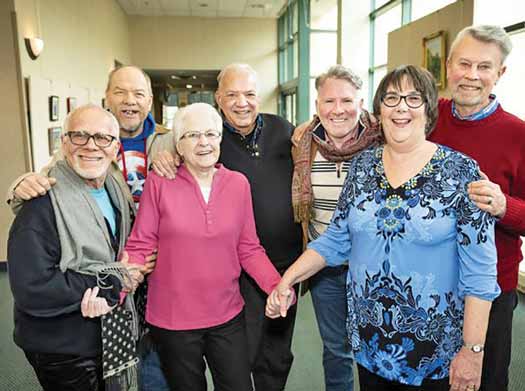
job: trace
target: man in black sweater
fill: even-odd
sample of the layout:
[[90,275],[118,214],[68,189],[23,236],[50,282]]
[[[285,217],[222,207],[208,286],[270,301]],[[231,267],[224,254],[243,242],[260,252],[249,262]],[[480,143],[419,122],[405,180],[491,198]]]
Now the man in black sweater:
[[[291,184],[293,169],[291,154],[291,137],[294,127],[287,121],[275,115],[263,113],[259,113],[259,98],[257,94],[257,75],[251,67],[245,64],[232,64],[225,67],[218,76],[219,87],[216,93],[216,100],[224,117],[224,126],[220,160],[227,168],[241,172],[248,178],[251,188],[257,232],[261,242],[273,264],[282,275],[286,269],[302,252],[300,224],[294,223],[291,195]],[[264,316],[266,295],[245,272],[240,279],[241,292],[245,301],[245,312],[250,360],[256,391],[279,391],[284,389],[293,359],[291,345],[296,313],[295,309],[284,318],[272,320]]]

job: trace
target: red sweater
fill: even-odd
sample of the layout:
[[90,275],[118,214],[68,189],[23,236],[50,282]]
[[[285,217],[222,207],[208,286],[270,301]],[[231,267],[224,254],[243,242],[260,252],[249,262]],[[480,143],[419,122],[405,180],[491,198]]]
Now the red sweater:
[[500,105],[495,112],[485,119],[474,121],[466,121],[455,118],[452,114],[451,104],[450,100],[441,99],[439,103],[439,115],[437,124],[435,129],[429,137],[431,141],[448,146],[468,155],[477,161],[481,169],[489,178],[493,182],[498,184],[506,197],[507,203],[507,209],[503,218],[499,220],[495,231],[496,245],[498,253],[498,282],[502,290],[506,292],[516,288],[519,269],[519,263],[522,259],[520,235],[525,235],[525,122],[513,115],[503,110]]

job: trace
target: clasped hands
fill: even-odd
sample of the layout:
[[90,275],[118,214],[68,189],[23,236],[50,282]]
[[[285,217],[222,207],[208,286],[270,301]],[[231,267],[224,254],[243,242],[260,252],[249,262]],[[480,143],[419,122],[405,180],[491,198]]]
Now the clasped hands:
[[[129,263],[129,257],[126,251],[123,252],[120,262],[123,264],[129,274],[129,278],[125,278],[122,292],[127,293],[135,291],[139,284],[143,282],[146,275],[152,272],[155,266],[157,255],[156,249],[150,256],[146,257],[146,262],[144,265]],[[83,317],[93,318],[102,316],[108,313],[117,306],[110,306],[104,297],[98,297],[99,287],[95,287],[86,289],[81,302],[81,312]]]
[[140,283],[144,282],[144,277],[148,274],[152,272],[155,266],[156,261],[157,257],[156,249],[152,254],[146,257],[146,261],[144,265],[133,263],[129,264],[129,256],[127,252],[123,251],[120,262],[126,269],[130,277],[125,279],[124,284],[122,291],[125,293],[134,292]]
[[266,316],[273,319],[280,317],[286,317],[288,310],[292,304],[294,304],[296,298],[294,289],[281,281],[268,296],[265,311]]

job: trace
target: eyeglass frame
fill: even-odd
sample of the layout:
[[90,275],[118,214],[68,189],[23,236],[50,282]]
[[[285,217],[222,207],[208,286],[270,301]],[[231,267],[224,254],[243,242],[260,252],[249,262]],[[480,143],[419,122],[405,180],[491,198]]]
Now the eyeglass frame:
[[[411,94],[403,95],[392,92],[386,92],[381,98],[381,103],[385,105],[386,107],[393,108],[397,107],[401,102],[403,99],[408,108],[415,109],[419,108],[422,106],[426,103],[426,100],[424,96],[420,94],[416,94],[412,93]],[[408,103],[407,98],[411,96],[417,96],[421,98],[421,104],[417,106],[413,106]],[[394,95],[398,97],[398,102],[394,105],[390,105],[386,104],[384,100],[387,95],[394,96]]]
[[[94,143],[97,147],[102,148],[104,149],[109,147],[116,139],[117,141],[117,137],[107,134],[99,133],[99,132],[92,134],[90,134],[84,131],[68,131],[63,135],[67,136],[72,144],[78,146],[84,146],[88,144],[91,138],[92,140],[93,138]],[[96,138],[98,136],[108,137],[112,139],[111,140],[107,145],[102,145],[104,146],[99,145]],[[87,136],[86,142],[81,144],[73,141],[72,135],[76,135]]]
[[[209,129],[210,130],[202,131],[187,131],[182,134],[179,138],[179,141],[185,139],[193,142],[197,142],[203,135],[207,140],[216,140],[221,138],[223,133],[221,131]],[[189,134],[198,134],[198,136],[194,138],[188,137],[187,135]],[[207,136],[206,133],[217,133],[217,135],[211,135]]]

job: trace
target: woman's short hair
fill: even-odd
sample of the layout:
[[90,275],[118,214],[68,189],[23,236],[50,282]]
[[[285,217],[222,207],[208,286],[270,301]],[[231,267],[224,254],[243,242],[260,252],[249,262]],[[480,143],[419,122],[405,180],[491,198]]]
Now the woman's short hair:
[[329,79],[345,80],[351,84],[356,90],[361,90],[363,83],[361,78],[350,69],[341,65],[336,65],[329,68],[326,72],[319,75],[315,80],[315,87],[318,92],[324,83]]
[[178,110],[174,116],[173,125],[173,135],[175,144],[179,141],[185,130],[185,124],[188,117],[192,115],[203,116],[210,116],[215,127],[213,130],[218,130],[216,131],[222,132],[223,124],[222,118],[217,111],[212,105],[205,103],[193,103]]
[[458,44],[465,36],[469,36],[483,43],[492,43],[497,45],[501,54],[501,63],[503,64],[510,53],[512,49],[512,42],[509,36],[502,27],[495,25],[475,25],[473,26],[469,26],[460,31],[452,43],[449,53],[448,60],[452,58],[455,49]]
[[427,120],[425,128],[425,134],[428,135],[434,128],[437,120],[438,112],[438,94],[436,84],[434,78],[430,72],[423,68],[411,65],[402,65],[388,72],[381,81],[376,91],[373,102],[373,107],[374,113],[379,119],[381,111],[381,105],[383,96],[387,93],[389,87],[393,87],[401,91],[402,85],[405,81],[413,85],[413,88],[421,94],[423,98],[425,106],[425,112]]

